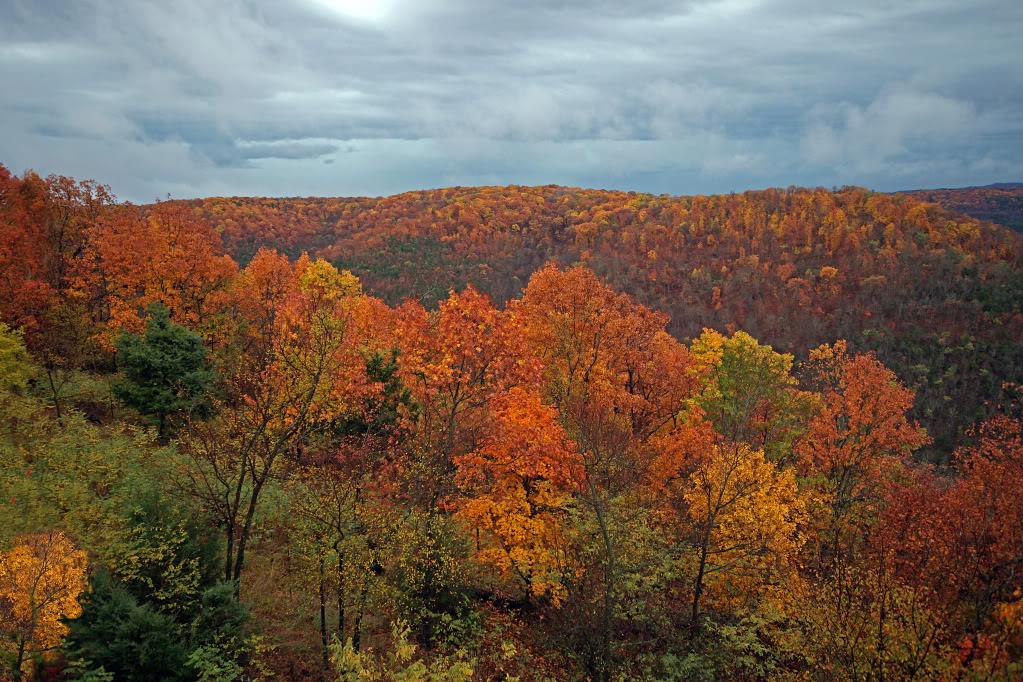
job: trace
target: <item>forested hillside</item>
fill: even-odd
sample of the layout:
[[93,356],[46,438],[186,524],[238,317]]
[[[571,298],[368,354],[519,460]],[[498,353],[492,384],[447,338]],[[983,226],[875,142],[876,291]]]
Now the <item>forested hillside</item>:
[[1023,232],[1023,183],[1000,183],[987,186],[946,189],[916,190],[902,193],[924,201],[937,203],[952,210],[961,212],[981,220],[997,223],[1011,228],[1019,232]]
[[116,203],[104,186],[63,177],[16,176],[0,168],[0,678],[27,680],[615,680],[1016,680],[1023,674],[1023,402],[1020,392],[1020,239],[1009,232],[913,199],[860,191],[778,190],[731,196],[679,198],[555,188],[449,189],[378,199],[218,199],[137,206]]
[[873,351],[918,395],[914,412],[934,437],[933,455],[941,460],[960,442],[964,429],[990,412],[988,403],[1001,401],[1005,382],[1023,382],[1023,239],[1007,231],[911,198],[854,188],[833,192],[820,189],[767,190],[736,195],[677,197],[553,187],[486,187],[415,192],[378,199],[276,199],[218,198],[192,202],[220,233],[228,250],[243,263],[260,246],[279,248],[294,257],[307,250],[359,275],[367,291],[393,304],[410,295],[429,306],[470,282],[499,303],[517,296],[534,271],[549,260],[564,264],[584,263],[615,288],[670,316],[669,331],[686,341],[708,327],[723,331],[742,329],[782,351],[804,356],[807,349],[843,337],[856,352]]

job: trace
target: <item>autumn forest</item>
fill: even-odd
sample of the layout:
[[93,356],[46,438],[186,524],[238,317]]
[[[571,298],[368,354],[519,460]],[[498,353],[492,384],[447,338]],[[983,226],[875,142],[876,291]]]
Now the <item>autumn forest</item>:
[[1019,680],[1023,671],[1023,236],[1002,224],[1016,190],[977,188],[966,194],[885,194],[862,189],[776,189],[716,196],[670,196],[546,186],[451,188],[376,198],[215,198],[130,205],[99,183],[0,170],[0,680],[596,680]]

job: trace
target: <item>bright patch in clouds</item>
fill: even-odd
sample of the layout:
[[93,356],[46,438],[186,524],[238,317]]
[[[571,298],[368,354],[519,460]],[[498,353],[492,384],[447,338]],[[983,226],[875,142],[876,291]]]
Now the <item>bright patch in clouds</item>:
[[378,22],[386,18],[391,12],[395,3],[394,0],[312,0],[317,4],[344,16],[358,21],[373,22]]
[[0,162],[18,174],[27,168],[100,180],[126,200],[215,195],[366,195],[450,185],[551,183],[679,194],[730,192],[770,186],[859,184],[881,190],[1023,181],[1023,71],[1016,66],[1023,23],[1022,0],[857,0],[527,0],[175,0],[171,3],[128,1],[0,0],[0,149]]

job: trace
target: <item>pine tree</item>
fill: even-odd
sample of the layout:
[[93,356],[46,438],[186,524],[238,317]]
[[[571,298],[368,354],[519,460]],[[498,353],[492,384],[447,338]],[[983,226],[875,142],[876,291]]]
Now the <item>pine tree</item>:
[[168,309],[160,303],[149,308],[149,318],[144,335],[125,333],[117,341],[118,360],[124,378],[113,386],[115,394],[123,403],[157,419],[160,440],[166,438],[168,417],[178,413],[198,413],[208,408],[208,393],[215,378],[206,357],[206,351],[200,336],[192,331],[171,321]]

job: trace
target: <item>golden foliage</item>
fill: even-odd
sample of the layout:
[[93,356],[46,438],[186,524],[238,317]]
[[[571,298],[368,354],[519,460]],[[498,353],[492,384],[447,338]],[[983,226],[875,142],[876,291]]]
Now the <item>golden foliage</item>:
[[0,555],[0,629],[5,641],[1,644],[13,657],[15,668],[24,671],[30,666],[32,656],[44,654],[58,645],[68,631],[61,619],[73,619],[82,612],[78,600],[85,587],[86,555],[75,547],[60,530],[18,537],[12,548]]

